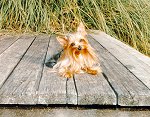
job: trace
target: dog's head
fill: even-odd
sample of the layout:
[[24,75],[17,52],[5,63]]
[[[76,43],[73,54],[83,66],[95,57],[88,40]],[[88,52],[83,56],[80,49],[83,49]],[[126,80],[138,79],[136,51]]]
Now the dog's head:
[[90,68],[98,62],[97,60],[98,60],[93,48],[90,45],[86,37],[87,33],[86,34],[85,28],[83,24],[84,23],[80,23],[77,29],[77,32],[69,34],[65,36],[61,36],[57,37],[57,39],[62,46],[63,48],[63,52],[59,60],[59,63],[57,65],[61,68],[69,68],[69,71],[77,72],[81,71],[82,68],[86,68],[86,67]]
[[67,36],[61,37],[57,37],[57,39],[62,46],[63,46],[64,50],[71,50],[71,52],[75,52],[75,54],[79,55],[79,54],[87,49],[89,45],[88,40],[86,38],[87,32],[86,34],[85,28],[82,22],[81,22],[78,27],[77,30],[77,32],[76,33],[68,34]]

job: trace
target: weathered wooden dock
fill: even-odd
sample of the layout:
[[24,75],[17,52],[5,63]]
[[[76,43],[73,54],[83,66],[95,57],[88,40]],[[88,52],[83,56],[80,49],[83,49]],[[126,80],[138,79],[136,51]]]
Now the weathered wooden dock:
[[100,60],[103,73],[95,76],[87,74],[81,74],[75,75],[75,79],[70,79],[68,80],[57,75],[59,74],[53,72],[51,68],[46,67],[44,63],[61,49],[61,47],[58,43],[55,36],[43,35],[36,35],[6,36],[0,36],[0,104],[23,104],[27,105],[46,104],[62,104],[85,105],[109,105],[132,106],[150,106],[150,58],[145,56],[134,49],[128,46],[106,34],[102,32],[96,31],[88,35],[88,39],[91,44],[95,49],[98,55]]

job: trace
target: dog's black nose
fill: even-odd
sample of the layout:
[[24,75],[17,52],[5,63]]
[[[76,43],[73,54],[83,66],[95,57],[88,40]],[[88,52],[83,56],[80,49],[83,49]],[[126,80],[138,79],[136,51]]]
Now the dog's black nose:
[[81,50],[83,48],[80,46],[79,45],[78,50]]

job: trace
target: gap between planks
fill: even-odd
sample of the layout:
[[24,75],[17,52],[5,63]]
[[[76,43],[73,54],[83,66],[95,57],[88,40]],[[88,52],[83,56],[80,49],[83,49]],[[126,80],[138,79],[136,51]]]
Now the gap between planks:
[[[118,104],[122,106],[149,106],[150,104],[149,102],[150,98],[150,90],[140,81],[125,67],[124,66],[121,62],[106,49],[103,50],[101,46],[100,48],[101,42],[99,46],[96,42],[94,46],[98,53],[101,52],[99,53],[103,56],[99,56],[102,62],[102,66],[104,71],[108,78],[108,80],[111,84],[112,85],[114,90],[117,92],[118,96]],[[96,41],[101,37],[97,38],[98,39],[92,38]],[[91,41],[93,41],[92,39]]]
[[[54,72],[53,69],[49,68],[44,65],[43,74],[40,84],[38,94],[39,95],[38,104],[66,104],[77,103],[76,96],[76,94],[74,88],[73,80],[72,79],[66,80],[68,79],[59,76],[58,73]],[[52,56],[58,53],[62,50],[62,48],[57,41],[55,36],[51,36],[51,37],[45,61],[47,62]],[[70,102],[70,89],[73,93],[74,96],[75,94],[74,101],[72,102]]]
[[145,56],[139,52],[125,44],[104,33],[105,32],[95,31],[94,32],[94,33],[89,34],[94,38],[115,57],[136,77],[146,86],[150,89],[150,70],[149,72],[150,66],[150,58],[149,58],[146,56]]
[[[31,45],[34,39],[34,37],[30,37],[30,38],[25,36],[23,37],[21,37],[13,44],[6,50],[1,54],[0,55],[0,76],[1,80],[0,83],[0,87],[2,87],[2,85],[6,82],[8,78],[19,63],[23,57],[24,55],[27,51]],[[23,46],[22,43],[25,42],[25,43]],[[30,39],[27,39],[28,38]]]
[[12,43],[14,43],[21,37],[17,36],[7,36],[3,37],[3,35],[0,39],[0,54],[1,54],[10,47],[12,47],[10,46],[14,44]]
[[[48,44],[49,39],[48,38],[50,37],[38,36],[37,36],[32,42],[23,57],[10,75],[9,77],[3,86],[0,90],[1,97],[0,102],[2,104],[37,104],[37,98],[38,98],[36,93],[37,87],[39,84],[40,79],[43,66],[42,68],[45,59],[45,55]],[[32,39],[30,38],[29,38],[30,40]]]
[[[104,75],[95,76],[91,76],[87,74],[77,75],[75,75],[75,77],[76,78],[67,80],[67,79],[60,77],[59,77],[58,73],[52,73],[53,70],[44,66],[43,75],[43,77],[40,84],[39,93],[39,104],[65,104],[84,105],[98,104],[111,105],[116,105],[116,97],[113,91],[103,76]],[[47,60],[51,57],[56,54],[61,50],[60,46],[55,38],[56,37],[53,37],[50,42],[50,43],[47,56]],[[87,89],[83,87],[90,87],[91,90],[89,92],[85,92],[87,91]],[[91,91],[94,91],[94,93],[92,92]],[[59,85],[57,84],[58,82],[59,84]]]
[[[52,36],[49,42],[47,40],[45,43],[41,48],[45,47],[44,48],[44,52],[41,52],[44,54],[39,55],[40,51],[38,51],[37,55],[36,53],[33,55],[37,56],[36,55],[40,57],[40,61],[41,62],[34,66],[37,68],[37,65],[40,67],[40,72],[38,76],[38,80],[36,80],[36,84],[35,82],[33,77],[33,84],[37,85],[34,87],[31,85],[28,87],[28,82],[25,87],[26,87],[30,88],[34,90],[23,90],[26,92],[24,96],[24,94],[18,95],[22,96],[23,95],[24,100],[19,100],[23,98],[21,98],[15,101],[10,99],[7,100],[7,96],[0,100],[3,100],[3,103],[7,103],[7,102],[15,104],[38,104],[75,104],[73,105],[80,104],[94,104],[96,99],[97,100],[96,104],[112,104],[116,105],[116,98],[114,92],[110,93],[112,97],[107,99],[110,99],[108,100],[98,101],[97,99],[99,98],[98,95],[91,100],[87,99],[87,97],[85,97],[87,92],[86,93],[82,87],[82,82],[83,82],[85,86],[86,84],[88,89],[89,84],[87,84],[83,81],[84,79],[83,78],[88,78],[86,79],[90,81],[88,82],[93,82],[90,77],[91,76],[86,75],[82,76],[82,78],[77,78],[81,75],[75,77],[77,87],[77,91],[76,92],[75,85],[73,79],[68,79],[70,80],[66,81],[67,79],[59,77],[57,73],[53,73],[51,69],[46,67],[45,65],[43,66],[44,61],[46,61],[60,50],[60,46],[54,36]],[[108,81],[105,76],[104,76],[106,80],[102,81],[109,86],[110,84],[113,86],[110,86],[107,90],[111,91],[113,87],[118,94],[119,94],[118,90],[119,86],[114,88],[114,83],[110,80],[110,76]],[[127,91],[125,94],[130,97],[131,95],[131,101],[135,101],[133,104],[139,105],[138,104],[134,98],[136,97],[132,97],[132,93],[134,93],[135,92],[131,92],[127,89],[122,89]],[[32,55],[32,49],[32,44],[29,49],[31,49],[29,53],[27,50],[23,55],[25,54],[27,58],[28,56],[28,55]],[[123,101],[125,100],[119,99],[119,103],[123,105],[129,105],[128,102],[123,103],[125,102]],[[19,63],[18,65],[14,68],[21,71],[24,71],[22,67],[18,67]],[[100,47],[103,50],[100,52],[103,52],[104,48],[97,44],[95,46],[94,42],[93,44],[94,40],[92,46]],[[1,88],[0,93],[0,94],[5,92],[7,85],[5,85],[3,90],[3,92]],[[32,95],[28,95],[33,91],[35,96],[31,97],[26,97]],[[10,76],[12,77],[9,82],[8,84],[13,82],[14,77]],[[16,89],[16,94],[20,93],[19,89]],[[28,58],[32,62],[36,59],[31,58]],[[32,100],[30,99],[34,97],[37,99]],[[10,52],[6,50],[6,53],[12,53]],[[24,56],[20,55],[24,58],[20,58],[25,60]],[[45,48],[46,43],[48,43],[46,47]],[[22,75],[26,77],[26,74]],[[19,97],[15,97],[16,100]],[[109,53],[110,58],[112,57]],[[14,64],[12,68],[16,65]],[[25,67],[30,70],[30,67],[29,68]],[[14,74],[18,73],[17,72],[17,70],[16,73],[12,73]],[[144,86],[145,91],[147,91]],[[33,62],[31,65],[28,66],[32,66]],[[102,90],[106,90],[107,89],[102,89]],[[94,84],[90,84],[91,86]],[[139,86],[143,87],[141,85],[141,84]],[[14,97],[10,97],[8,98],[12,98]],[[16,42],[12,45],[13,46]],[[106,53],[102,54],[105,55],[105,54]],[[106,86],[102,87],[105,88],[105,87]],[[94,92],[97,90],[93,89],[95,90]],[[149,97],[146,98],[149,99]],[[141,102],[140,105],[142,105]],[[21,61],[18,62],[20,63]],[[95,99],[94,101],[92,100]]]

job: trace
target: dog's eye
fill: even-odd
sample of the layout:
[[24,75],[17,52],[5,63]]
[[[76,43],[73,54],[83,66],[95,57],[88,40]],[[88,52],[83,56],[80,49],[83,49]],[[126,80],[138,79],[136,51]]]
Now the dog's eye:
[[79,43],[80,42],[83,42],[84,40],[85,39],[80,39]]
[[76,43],[71,43],[71,46],[74,46],[75,44]]

